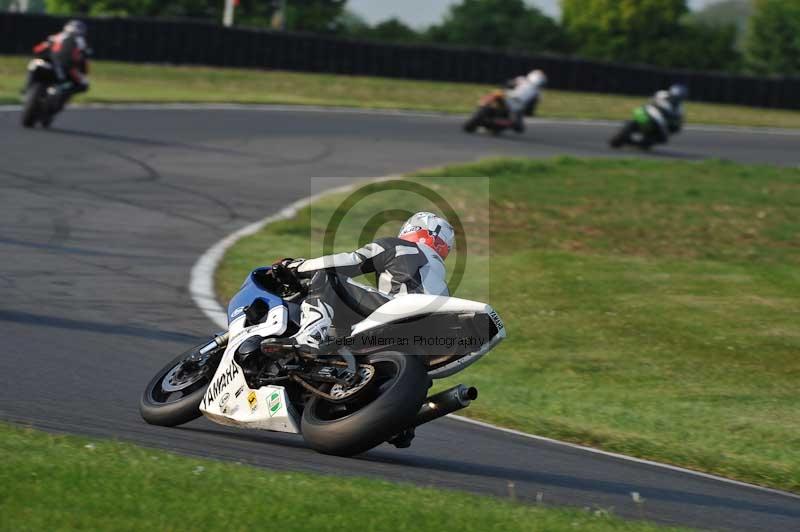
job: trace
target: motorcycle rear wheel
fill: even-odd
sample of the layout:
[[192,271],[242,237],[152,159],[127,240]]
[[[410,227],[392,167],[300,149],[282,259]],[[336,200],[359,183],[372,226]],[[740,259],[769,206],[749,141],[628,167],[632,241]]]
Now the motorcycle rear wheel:
[[40,83],[33,83],[26,89],[25,93],[23,107],[23,111],[21,119],[21,124],[28,129],[34,127],[38,118],[39,104],[43,92],[46,88]]
[[365,361],[376,368],[375,385],[372,400],[365,403],[363,398],[356,404],[334,404],[316,395],[305,404],[301,425],[302,436],[309,446],[321,453],[340,456],[353,456],[364,452],[388,440],[412,425],[426,396],[430,381],[425,367],[419,357],[392,351],[370,354]]
[[223,347],[211,353],[205,365],[195,369],[187,369],[183,367],[187,358],[197,353],[204,343],[183,353],[171,361],[160,370],[147,385],[140,399],[140,414],[148,424],[163,426],[177,426],[188,422],[201,416],[199,406],[220,361]]

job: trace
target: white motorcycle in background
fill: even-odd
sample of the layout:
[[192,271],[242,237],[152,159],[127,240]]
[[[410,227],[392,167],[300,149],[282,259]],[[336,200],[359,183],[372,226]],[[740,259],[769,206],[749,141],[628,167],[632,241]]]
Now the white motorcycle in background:
[[[399,447],[409,447],[414,428],[465,407],[478,396],[476,388],[459,385],[426,398],[433,379],[447,377],[464,369],[496,346],[506,335],[503,322],[488,304],[450,297],[414,294],[392,299],[352,328],[349,336],[332,341],[319,350],[292,343],[289,338],[299,329],[300,313],[299,306],[306,289],[297,279],[266,267],[251,272],[228,306],[229,330],[171,360],[148,384],[139,403],[143,420],[155,425],[178,426],[202,415],[222,425],[302,434],[305,441],[318,452],[342,456],[356,455],[387,441]],[[330,274],[330,282],[337,283],[339,277]]]

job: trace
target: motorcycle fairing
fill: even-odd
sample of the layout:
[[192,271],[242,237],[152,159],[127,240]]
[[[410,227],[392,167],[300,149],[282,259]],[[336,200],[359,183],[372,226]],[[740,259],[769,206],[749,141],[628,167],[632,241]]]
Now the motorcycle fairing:
[[[280,304],[270,308],[265,322],[245,328],[246,317],[241,312],[237,312],[229,327],[230,338],[223,356],[200,405],[201,412],[213,421],[225,425],[292,433],[300,433],[300,418],[290,402],[285,387],[271,385],[253,389],[248,386],[242,369],[234,359],[234,354],[243,341],[254,335],[265,337],[278,336],[284,333],[288,324],[288,309],[284,304]],[[280,301],[280,298],[262,290],[262,292]],[[235,311],[239,307],[232,301],[231,305]]]
[[634,109],[633,114],[633,118],[636,123],[643,127],[647,127],[651,119],[649,115],[645,106],[641,106]]
[[58,77],[53,65],[49,62],[41,58],[37,58],[31,60],[28,64],[27,69],[30,73],[30,81],[37,82],[47,85],[55,84],[58,81]]
[[480,98],[478,104],[480,106],[484,106],[493,105],[501,108],[505,106],[505,92],[502,90],[495,90]]
[[418,316],[446,313],[463,313],[467,312],[486,313],[493,310],[486,304],[454,297],[423,294],[407,294],[393,299],[382,305],[366,318],[353,326],[351,330],[351,336],[357,335],[380,326]]
[[365,336],[383,329],[388,325],[402,323],[414,318],[419,318],[424,329],[425,320],[434,317],[452,316],[454,320],[467,315],[470,322],[476,322],[476,315],[485,315],[484,321],[492,325],[487,329],[491,331],[475,349],[460,355],[444,364],[429,370],[431,378],[444,378],[462,370],[482,357],[506,337],[505,327],[499,316],[489,304],[453,297],[422,294],[408,294],[391,300],[380,307],[365,319],[353,326],[350,337]]

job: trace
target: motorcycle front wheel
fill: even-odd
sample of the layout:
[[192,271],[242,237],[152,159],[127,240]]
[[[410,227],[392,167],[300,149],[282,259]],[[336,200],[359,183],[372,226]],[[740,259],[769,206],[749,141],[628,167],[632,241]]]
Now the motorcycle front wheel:
[[148,384],[140,400],[140,414],[147,423],[162,426],[177,426],[195,419],[201,415],[199,407],[208,386],[217,368],[224,348],[220,348],[208,354],[204,362],[199,364],[191,360],[205,344],[201,344],[183,353],[171,361],[158,372]]
[[39,103],[45,88],[41,83],[32,83],[25,91],[21,121],[22,125],[27,128],[31,128],[35,126],[39,112]]
[[478,127],[482,125],[485,119],[486,111],[486,107],[479,107],[467,121],[463,126],[464,131],[468,133],[474,133]]
[[618,133],[610,139],[609,143],[612,148],[618,148],[630,142],[630,136],[636,131],[637,127],[636,122],[632,121],[627,121]]
[[54,118],[54,114],[50,114],[48,113],[40,119],[40,124],[45,128],[49,128],[51,125]]
[[386,441],[411,426],[426,396],[430,381],[425,367],[419,357],[391,351],[368,355],[366,362],[375,367],[376,373],[369,397],[362,397],[351,403],[333,403],[315,395],[304,407],[301,428],[303,437],[310,447],[322,453],[340,456],[353,456],[364,452]]

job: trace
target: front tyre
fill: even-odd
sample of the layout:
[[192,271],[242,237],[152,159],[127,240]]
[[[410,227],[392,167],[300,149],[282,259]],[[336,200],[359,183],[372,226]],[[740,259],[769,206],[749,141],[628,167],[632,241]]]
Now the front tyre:
[[147,423],[162,426],[178,426],[201,416],[199,406],[220,361],[224,348],[218,348],[210,353],[199,363],[190,359],[199,356],[199,350],[206,344],[202,344],[183,353],[171,361],[158,372],[148,384],[140,400],[140,414]]
[[351,456],[362,453],[386,441],[412,425],[426,396],[430,380],[420,357],[390,351],[369,355],[366,362],[376,367],[375,381],[371,396],[353,403],[335,404],[315,395],[305,406],[301,426],[303,437],[310,447],[322,453],[340,456]]
[[480,126],[484,123],[486,114],[486,108],[482,106],[478,108],[463,126],[463,130],[468,133],[474,133],[477,129]]
[[630,143],[630,138],[632,134],[636,131],[637,127],[636,122],[630,121],[625,123],[621,129],[615,136],[610,139],[609,143],[612,148],[619,148],[628,143]]
[[45,90],[44,86],[40,83],[31,83],[25,92],[21,122],[22,125],[27,128],[31,128],[35,126],[38,117],[39,109],[39,104],[42,95]]

